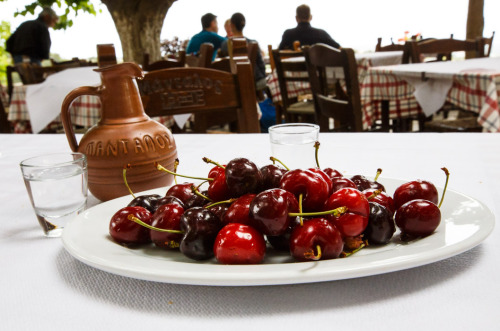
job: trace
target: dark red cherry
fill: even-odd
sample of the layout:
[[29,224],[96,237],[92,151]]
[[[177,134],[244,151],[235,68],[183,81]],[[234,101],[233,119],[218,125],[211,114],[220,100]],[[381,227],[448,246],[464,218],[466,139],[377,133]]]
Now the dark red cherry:
[[207,177],[214,179],[209,183],[209,187],[207,192],[207,196],[215,202],[226,200],[230,198],[231,196],[229,189],[226,182],[225,169],[218,166],[214,166],[210,171]]
[[330,179],[332,179],[338,177],[343,177],[343,175],[338,171],[334,169],[330,168],[326,168],[322,171],[325,172]]
[[131,207],[126,207],[119,210],[111,217],[109,228],[109,234],[116,242],[123,245],[130,246],[145,244],[151,242],[149,229],[138,224],[128,219],[128,216],[131,215],[150,225],[152,214],[145,208],[138,206]]
[[368,198],[370,197],[378,190],[371,188],[373,189],[368,189],[361,192],[367,197],[367,199],[371,202],[375,202],[385,207],[390,212],[391,216],[391,218],[394,214],[395,210],[394,201],[392,197],[388,194],[386,192],[382,191],[376,195],[369,199]]
[[[152,216],[151,225],[156,228],[174,230],[180,230],[180,220],[184,210],[181,206],[175,203],[165,204],[160,206]],[[158,247],[166,249],[178,249],[182,238],[184,234],[170,233],[150,230],[151,241]]]
[[176,197],[182,201],[185,204],[194,194],[192,189],[193,183],[183,183],[181,184],[176,184],[172,186],[167,190],[166,195],[167,196],[172,196]]
[[212,213],[209,210],[202,207],[194,207],[185,211],[180,220],[180,229],[185,232],[180,245],[180,251],[189,258],[196,260],[204,260],[213,257],[213,247],[216,236],[222,226],[219,219]]
[[249,225],[254,225],[250,213],[250,205],[256,195],[254,194],[245,194],[232,203],[228,208],[222,220],[223,225],[231,223],[237,223]]
[[395,190],[393,197],[396,211],[400,207],[405,203],[412,200],[419,199],[424,199],[436,204],[438,203],[438,193],[436,187],[431,182],[420,180],[416,180],[414,181],[408,182],[401,185]]
[[369,204],[367,199],[359,190],[352,188],[342,188],[331,195],[326,202],[323,210],[332,210],[341,207],[347,207],[347,212],[337,216],[332,215],[324,216],[334,224],[344,237],[356,237],[363,233],[368,223],[369,209]]
[[[340,232],[327,220],[323,218],[314,218],[304,222],[303,226],[296,226],[292,232],[290,238],[290,251],[292,256],[298,261],[304,261],[334,259],[339,257],[343,249],[343,241]],[[318,252],[318,245],[320,248],[321,253]]]
[[224,226],[219,232],[216,237],[213,249],[217,261],[223,264],[258,264],[264,259],[266,248],[264,237],[259,231],[248,225],[235,223],[231,223]]
[[202,196],[203,195],[207,196],[207,192],[205,190],[203,193],[202,191],[202,195],[194,194],[191,198],[189,198],[185,204],[185,210],[187,210],[193,207],[201,207],[207,204],[208,200]]
[[262,175],[262,185],[261,189],[262,191],[274,188],[279,188],[281,179],[283,175],[287,172],[287,170],[279,166],[272,164],[270,164],[265,166],[261,167],[260,171]]
[[357,188],[361,191],[372,188],[377,189],[383,191],[385,191],[385,187],[380,183],[376,181],[371,180],[366,177],[362,175],[356,175],[350,178],[356,184]]
[[270,236],[278,236],[284,234],[292,221],[296,218],[288,215],[290,212],[299,212],[299,207],[298,202],[294,195],[291,193],[282,189],[271,189],[260,193],[253,199],[250,205],[250,211],[251,217],[256,228],[263,233]]
[[238,197],[250,193],[258,193],[262,182],[262,175],[259,168],[251,161],[245,158],[234,158],[225,166],[225,177],[228,188],[232,197]]
[[364,238],[368,240],[369,244],[376,245],[383,245],[388,243],[392,238],[396,228],[392,215],[387,208],[379,204],[380,203],[369,201],[370,211],[368,224],[364,232]]
[[220,220],[221,224],[225,214],[227,211],[229,207],[229,205],[227,204],[217,204],[206,208],[211,212]]
[[412,239],[418,237],[425,237],[433,233],[439,225],[441,220],[441,215],[439,207],[435,204],[427,200],[421,199],[417,199],[405,203],[401,207],[397,209],[395,216],[396,225],[400,228],[402,239]]
[[355,183],[353,181],[346,177],[335,177],[333,178],[332,179],[332,193],[336,192],[337,191],[342,188],[346,188],[346,187],[358,189]]
[[138,206],[142,207],[146,209],[152,213],[154,213],[157,207],[155,205],[155,201],[163,197],[157,194],[153,194],[151,195],[143,195],[135,197],[128,205],[130,207]]

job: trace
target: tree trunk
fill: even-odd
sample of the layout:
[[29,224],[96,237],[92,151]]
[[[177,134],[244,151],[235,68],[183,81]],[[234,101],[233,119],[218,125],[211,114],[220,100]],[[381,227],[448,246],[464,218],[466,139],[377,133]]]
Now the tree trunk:
[[160,35],[167,12],[175,0],[101,0],[107,7],[112,17],[119,35],[123,51],[123,58],[124,62],[131,62],[142,63],[144,53],[149,53],[152,61],[158,60],[161,56],[160,49]]
[[[483,37],[484,21],[484,0],[469,0],[468,13],[467,19],[466,38],[474,40],[478,37]],[[466,58],[470,58],[474,56],[469,51],[466,55]]]

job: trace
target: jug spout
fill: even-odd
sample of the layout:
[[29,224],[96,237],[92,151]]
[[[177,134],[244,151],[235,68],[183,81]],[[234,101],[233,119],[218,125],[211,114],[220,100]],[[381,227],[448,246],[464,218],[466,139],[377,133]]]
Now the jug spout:
[[119,124],[147,120],[150,118],[145,114],[136,79],[144,76],[143,72],[137,64],[127,62],[96,69],[94,70],[100,73],[102,83],[101,98],[103,112],[101,116],[101,123],[110,124]]

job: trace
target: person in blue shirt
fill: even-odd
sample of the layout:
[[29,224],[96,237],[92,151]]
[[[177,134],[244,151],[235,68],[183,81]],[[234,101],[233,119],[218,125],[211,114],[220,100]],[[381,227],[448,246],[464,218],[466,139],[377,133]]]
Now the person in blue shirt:
[[193,36],[190,40],[187,47],[186,52],[188,54],[195,54],[199,52],[200,46],[204,43],[209,43],[213,44],[214,48],[214,52],[213,59],[215,59],[218,50],[221,46],[222,42],[227,39],[218,34],[218,25],[217,18],[213,13],[208,13],[202,16],[201,21],[203,30],[199,33]]

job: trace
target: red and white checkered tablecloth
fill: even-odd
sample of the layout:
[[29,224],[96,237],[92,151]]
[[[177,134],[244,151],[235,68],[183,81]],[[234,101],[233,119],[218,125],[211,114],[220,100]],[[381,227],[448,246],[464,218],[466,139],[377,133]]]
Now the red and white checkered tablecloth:
[[[98,96],[84,95],[78,98],[70,105],[71,122],[75,125],[88,128],[96,124],[101,119],[101,103]],[[14,87],[10,104],[8,119],[14,125],[14,133],[32,133],[28,109],[26,103],[26,86],[21,85]],[[54,121],[49,124],[42,132],[53,132],[63,129],[59,115]],[[173,126],[173,119],[170,115],[163,117],[158,117],[154,119],[169,127]]]
[[[361,86],[361,96],[363,107],[363,127],[369,127],[375,119],[380,119],[381,113],[381,100],[387,100],[391,101],[390,118],[413,117],[422,111],[414,96],[415,88],[398,75],[389,71],[369,70]],[[453,75],[453,84],[446,97],[446,101],[453,105],[479,114],[478,122],[489,132],[500,132],[500,109],[499,105],[500,87],[500,74],[482,73],[458,73]]]

